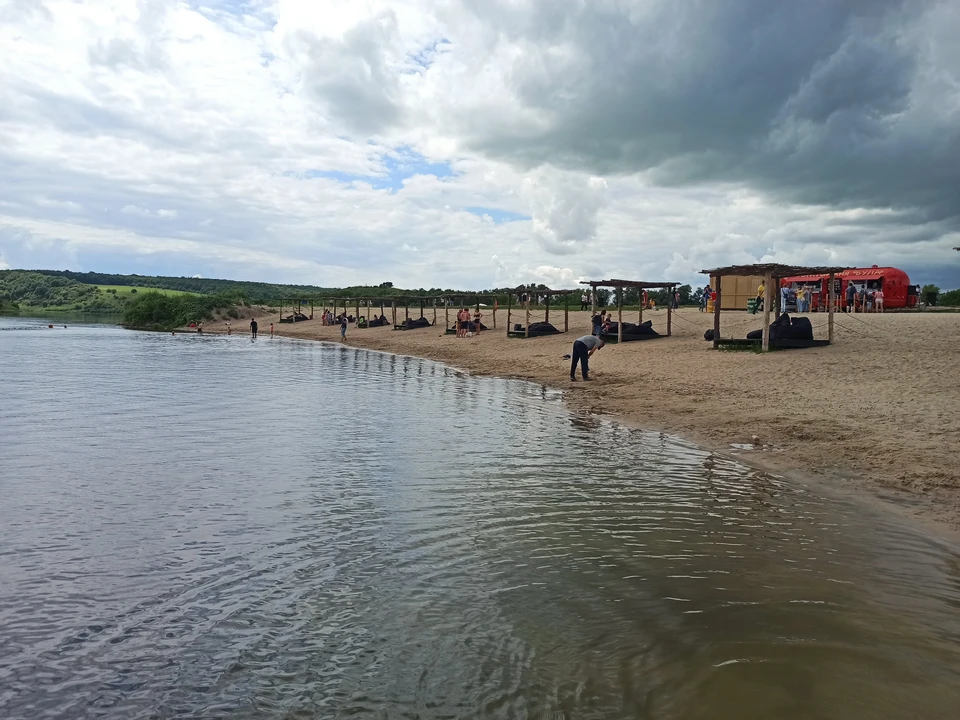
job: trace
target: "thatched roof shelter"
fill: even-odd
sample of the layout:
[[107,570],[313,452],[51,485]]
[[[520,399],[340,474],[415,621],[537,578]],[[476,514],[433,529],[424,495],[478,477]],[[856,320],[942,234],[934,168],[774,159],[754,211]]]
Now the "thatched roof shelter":
[[770,347],[770,318],[771,308],[776,302],[778,316],[780,310],[779,306],[780,296],[779,292],[774,293],[774,283],[782,278],[789,277],[815,275],[828,275],[829,301],[828,342],[832,343],[834,335],[835,286],[834,275],[850,268],[842,266],[803,266],[774,263],[758,263],[760,264],[736,265],[700,271],[701,273],[718,279],[715,290],[717,296],[714,306],[713,348],[717,348],[720,344],[721,286],[719,279],[725,276],[755,276],[760,275],[764,277],[763,327],[761,348],[765,353]]
[[[679,283],[659,281],[643,281],[616,279],[608,280],[581,281],[581,284],[591,286],[591,301],[592,311],[596,312],[596,288],[601,287],[611,287],[618,290],[618,314],[617,343],[623,342],[623,304],[624,288],[633,288],[639,291],[654,289],[658,290],[665,289],[672,295]],[[667,304],[667,336],[672,335],[672,298]],[[643,323],[643,303],[640,301],[638,325]]]
[[[576,290],[560,290],[531,286],[518,286],[508,295],[507,316],[507,331],[508,337],[521,337],[526,338],[531,337],[530,330],[530,296],[544,296],[546,301],[544,322],[549,323],[551,300],[555,297],[562,297],[564,301],[564,325],[563,334],[569,331],[569,296],[580,291]],[[526,296],[528,301],[524,303],[526,318],[525,325],[522,331],[513,330],[511,325],[512,303],[514,295],[518,297]],[[539,336],[535,332],[533,337]]]

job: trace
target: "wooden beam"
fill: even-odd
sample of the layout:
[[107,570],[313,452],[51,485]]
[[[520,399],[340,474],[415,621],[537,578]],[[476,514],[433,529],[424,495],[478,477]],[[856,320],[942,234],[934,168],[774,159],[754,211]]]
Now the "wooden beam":
[[773,291],[773,278],[771,272],[767,272],[764,276],[764,306],[762,340],[762,352],[769,352],[770,336],[770,328],[771,302],[773,299],[771,295]]
[[[672,335],[672,318],[673,296],[668,304],[667,313],[667,335],[668,337]],[[673,292],[670,293],[673,295]]]
[[834,323],[835,301],[835,275],[831,272],[828,279],[829,286],[828,293],[829,301],[828,318],[828,341],[833,344],[834,338]]
[[714,329],[713,348],[716,349],[719,347],[720,335],[720,318],[721,296],[721,276],[717,276],[717,281],[716,286],[714,289],[716,294],[714,312]]
[[569,322],[568,323],[569,311],[569,295],[565,295],[564,322],[564,333],[568,332]]
[[529,338],[530,315],[530,311],[529,292],[528,294],[528,301],[526,304],[526,315],[525,334],[525,338]]
[[512,290],[508,295],[507,318],[507,327],[508,335],[511,330],[511,322],[512,300]]
[[623,285],[617,285],[618,299],[618,343],[622,343],[623,308]]
[[391,299],[392,314],[392,318],[393,326],[395,327],[397,323],[396,303],[396,299]]
[[433,324],[435,328],[437,317],[436,300],[434,298],[433,303]]
[[547,293],[546,299],[545,322],[549,322],[549,317],[550,303],[551,295]]
[[449,305],[445,298],[444,302],[445,308],[445,331],[450,328],[449,317]]

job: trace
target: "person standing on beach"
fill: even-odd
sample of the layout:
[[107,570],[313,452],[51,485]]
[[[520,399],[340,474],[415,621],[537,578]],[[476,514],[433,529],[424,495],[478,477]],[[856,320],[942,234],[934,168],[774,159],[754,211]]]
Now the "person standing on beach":
[[585,292],[581,296],[581,311],[584,311],[588,309],[588,296]]
[[882,288],[879,288],[874,294],[874,307],[876,312],[884,313],[884,294]]
[[592,335],[597,336],[600,334],[603,323],[603,317],[601,313],[595,313],[592,318]]
[[340,327],[341,341],[344,341],[345,339],[348,323],[347,316],[345,312],[340,319]]
[[602,348],[605,344],[603,340],[593,335],[587,335],[579,338],[573,342],[572,359],[570,373],[570,380],[575,382],[577,365],[579,364],[581,368],[582,377],[584,381],[590,381],[588,365],[588,360],[598,349]]
[[255,339],[257,337],[258,329],[258,324],[256,320],[252,319],[250,323],[251,337]]
[[272,321],[270,324],[270,336],[272,337],[274,334],[274,324]]
[[846,290],[846,299],[847,313],[852,313],[854,304],[854,300],[856,292],[856,289],[853,283],[848,283]]

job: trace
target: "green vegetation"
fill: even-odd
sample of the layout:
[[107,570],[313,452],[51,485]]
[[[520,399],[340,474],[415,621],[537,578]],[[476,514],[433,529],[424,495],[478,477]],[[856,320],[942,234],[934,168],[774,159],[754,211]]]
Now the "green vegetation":
[[[149,292],[151,288],[142,286],[102,285],[89,284],[61,275],[52,275],[45,271],[2,270],[0,274],[0,310],[8,312],[20,310],[40,309],[53,312],[122,313],[127,303],[139,293]],[[156,291],[168,295],[183,295],[186,291],[163,289]]]
[[101,292],[96,286],[85,285],[69,278],[50,276],[35,272],[11,270],[2,270],[0,274],[0,303],[17,305],[23,308],[40,308],[52,311],[75,311],[104,313],[119,312],[123,302],[113,295]]
[[106,293],[129,299],[131,295],[135,295],[138,293],[154,291],[166,295],[193,294],[189,291],[155,288],[144,286],[101,285],[96,286],[102,291]]
[[938,305],[950,307],[960,307],[960,289],[955,289],[953,290],[941,293],[938,298]]
[[187,325],[191,322],[211,319],[215,310],[229,308],[228,313],[232,318],[240,316],[234,307],[239,304],[245,304],[241,298],[219,295],[213,296],[184,293],[178,294],[164,294],[153,290],[136,294],[126,305],[123,315],[123,324],[133,328],[157,330],[170,330]]

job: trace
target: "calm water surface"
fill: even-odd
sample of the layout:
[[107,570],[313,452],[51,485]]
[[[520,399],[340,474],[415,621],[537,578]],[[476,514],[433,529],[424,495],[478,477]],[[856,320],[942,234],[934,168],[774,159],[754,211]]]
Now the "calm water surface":
[[567,412],[558,395],[527,383],[468,377],[434,362],[281,339],[132,333],[101,325],[46,329],[33,320],[0,319],[0,718],[655,718],[766,719],[957,718],[960,706],[960,556],[885,517],[807,492],[669,437]]

